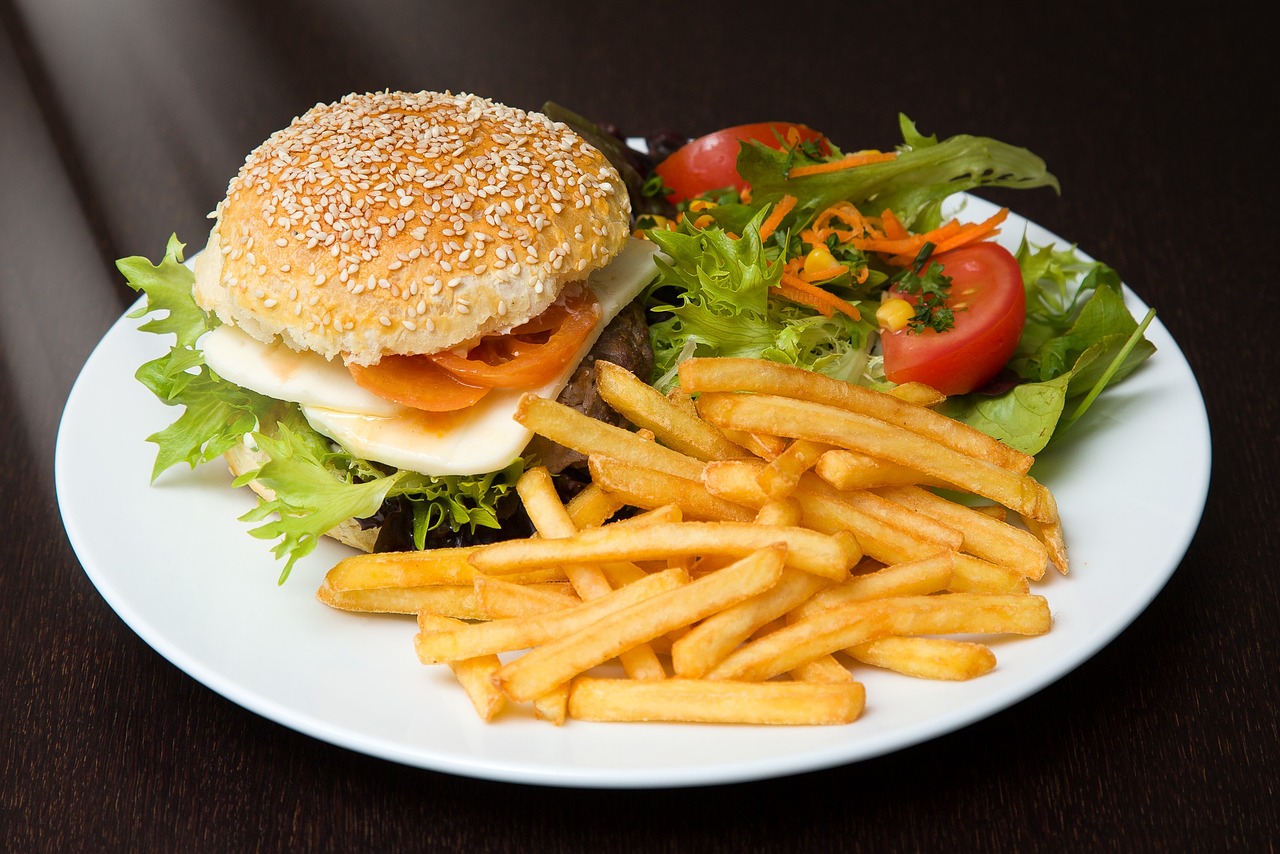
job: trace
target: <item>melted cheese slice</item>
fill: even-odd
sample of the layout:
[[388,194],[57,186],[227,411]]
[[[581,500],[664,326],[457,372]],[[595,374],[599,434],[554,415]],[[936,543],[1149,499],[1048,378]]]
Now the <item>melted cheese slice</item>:
[[634,238],[608,267],[591,273],[588,281],[603,310],[602,320],[558,378],[537,389],[492,390],[474,406],[454,413],[431,413],[410,409],[378,397],[357,385],[341,361],[330,362],[315,353],[294,351],[282,344],[264,344],[226,324],[202,337],[199,344],[211,369],[229,381],[274,398],[298,403],[311,426],[358,457],[430,475],[481,474],[506,468],[524,449],[533,434],[513,419],[520,398],[527,390],[547,398],[557,397],[607,324],[653,280],[655,244]]

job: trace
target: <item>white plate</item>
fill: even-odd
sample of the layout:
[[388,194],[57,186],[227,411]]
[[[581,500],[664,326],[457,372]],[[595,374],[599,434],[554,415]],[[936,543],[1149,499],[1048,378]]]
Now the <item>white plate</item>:
[[[489,725],[479,720],[446,668],[422,667],[413,652],[413,619],[340,613],[317,602],[313,594],[325,571],[349,551],[330,541],[297,565],[284,587],[276,584],[280,566],[237,518],[254,504],[247,490],[233,490],[223,465],[170,471],[149,485],[155,447],[143,439],[177,417],[132,378],[137,366],[163,352],[171,339],[135,331],[140,321],[121,318],[96,348],[73,388],[61,424],[56,453],[56,489],[68,536],[90,579],[121,618],[162,656],[225,697],[280,724],[343,747],[404,764],[480,778],[545,785],[624,788],[714,784],[780,776],[854,762],[920,743],[1005,709],[1069,672],[1118,635],[1154,598],[1178,565],[1197,526],[1205,503],[1210,471],[1210,439],[1205,407],[1186,359],[1158,319],[1147,332],[1159,351],[1143,368],[1101,397],[1085,422],[1037,462],[1035,474],[1055,491],[1063,517],[1074,569],[1067,579],[1050,573],[1036,589],[1048,597],[1056,621],[1044,637],[995,642],[999,666],[987,676],[964,683],[934,683],[878,672],[859,673],[868,691],[865,714],[851,726],[799,728],[568,722],[559,728],[510,711]],[[1002,239],[1016,245],[1025,221],[1011,215]],[[995,208],[971,198],[965,218],[983,218]],[[1060,240],[1032,224],[1027,235],[1039,245]],[[1129,292],[1130,307],[1139,317],[1147,308]]]

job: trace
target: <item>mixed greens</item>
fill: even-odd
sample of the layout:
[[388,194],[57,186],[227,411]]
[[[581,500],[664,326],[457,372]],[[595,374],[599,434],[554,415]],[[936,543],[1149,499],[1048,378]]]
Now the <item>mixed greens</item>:
[[[664,250],[657,279],[646,295],[657,367],[652,381],[664,391],[673,384],[678,363],[692,356],[751,356],[793,364],[867,386],[888,387],[877,345],[876,309],[884,292],[904,271],[883,261],[883,253],[856,248],[859,241],[828,237],[824,247],[844,271],[819,283],[824,290],[860,308],[861,320],[780,298],[778,286],[788,267],[815,249],[804,239],[805,231],[823,211],[849,202],[870,219],[888,211],[912,234],[934,233],[943,223],[943,203],[955,193],[986,187],[1059,187],[1042,160],[1026,150],[984,137],[961,135],[942,140],[922,135],[905,115],[899,119],[903,140],[892,160],[794,177],[798,167],[837,163],[846,155],[833,145],[824,154],[805,144],[770,146],[754,141],[742,142],[737,169],[750,190],[713,190],[680,204],[670,217],[640,216],[645,235]],[[1119,275],[1103,263],[1083,260],[1075,250],[1033,246],[1024,239],[1016,254],[1026,292],[1026,322],[1013,357],[996,380],[973,392],[948,399],[944,411],[1028,453],[1038,453],[1080,418],[1104,387],[1123,378],[1155,351],[1142,335],[1154,312],[1137,321],[1126,308]],[[795,207],[763,241],[760,229],[769,211],[790,195]]]

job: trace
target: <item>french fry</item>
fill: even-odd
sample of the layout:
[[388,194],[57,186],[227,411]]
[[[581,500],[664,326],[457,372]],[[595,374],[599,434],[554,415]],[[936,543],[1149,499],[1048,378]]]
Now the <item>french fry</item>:
[[754,520],[756,524],[784,526],[799,526],[803,520],[803,510],[795,500],[788,498],[772,500],[761,506],[757,512]]
[[1067,550],[1063,528],[1060,519],[1056,518],[1048,522],[1025,516],[1023,518],[1024,523],[1030,532],[1039,539],[1046,548],[1050,564],[1063,575],[1068,574]]
[[850,683],[855,681],[853,674],[833,656],[826,655],[805,663],[791,671],[790,675],[798,681],[816,683],[825,683],[829,684]]
[[978,643],[941,638],[889,636],[866,642],[844,651],[859,662],[919,678],[938,680],[963,681],[983,675],[996,667],[996,657],[988,646]]
[[680,384],[688,393],[745,391],[773,396],[785,396],[827,405],[901,427],[958,451],[1024,475],[1030,468],[1033,458],[975,429],[928,409],[895,396],[795,367],[765,360],[742,358],[695,359],[684,361],[679,368]]
[[692,396],[687,393],[677,384],[667,392],[666,397],[671,404],[687,415],[697,418],[696,409],[694,405]]
[[702,465],[701,461],[643,438],[627,430],[603,423],[563,404],[531,394],[524,394],[514,416],[517,421],[533,431],[566,447],[589,456],[593,454],[606,456],[644,468],[667,473],[695,481],[700,477]]
[[771,461],[784,452],[789,443],[783,438],[766,434],[721,429],[721,431],[728,439],[750,451],[758,457],[767,461]]
[[[818,531],[831,534],[843,531],[851,532],[866,555],[888,564],[925,557],[938,552],[938,543],[932,543],[897,521],[870,514],[851,503],[843,492],[835,490],[815,476],[806,474],[791,496],[801,506],[804,525]],[[753,460],[709,462],[704,469],[703,482],[711,493],[745,506],[763,507],[768,499],[758,483],[758,473],[762,464]]]
[[766,495],[773,499],[786,497],[796,488],[803,473],[813,467],[830,447],[824,444],[797,439],[759,471],[758,477],[760,486]]
[[660,392],[620,366],[598,359],[595,363],[596,386],[601,398],[620,414],[637,427],[652,430],[657,441],[677,451],[700,460],[728,459],[748,455],[743,448],[729,441],[714,427],[674,403]]
[[802,619],[849,603],[880,598],[922,596],[946,590],[951,582],[954,565],[954,553],[944,551],[921,559],[888,566],[872,572],[856,575],[841,583],[821,588],[791,611],[788,616],[793,619]]
[[[506,698],[493,682],[493,677],[502,664],[497,655],[485,655],[469,659],[450,662],[449,666],[482,720],[489,721],[505,706]],[[435,615],[423,613],[418,616],[418,626],[421,631],[436,631],[464,625],[461,621]]]
[[982,512],[955,502],[922,488],[911,486],[901,486],[876,489],[877,494],[894,502],[913,509],[940,521],[962,534],[963,539],[960,548],[973,555],[1015,570],[1027,578],[1038,579],[1043,575],[1047,560],[1047,551],[1044,545],[1027,531],[994,519]]
[[611,613],[666,591],[688,584],[687,574],[676,570],[669,570],[648,576],[609,594],[574,607],[531,616],[500,619],[468,624],[454,629],[417,633],[415,644],[419,659],[425,664],[441,663],[483,655],[526,649],[575,632]]
[[935,407],[946,400],[946,396],[934,388],[923,383],[915,382],[906,382],[893,387],[887,393],[899,399],[917,406],[926,407]]
[[1017,570],[995,564],[977,557],[959,552],[955,557],[955,567],[951,584],[948,588],[953,592],[1020,594],[1030,591],[1028,579]]
[[764,394],[703,393],[697,401],[700,414],[718,426],[749,430],[770,430],[793,438],[830,443],[912,467],[973,493],[990,499],[1038,521],[1049,522],[1056,520],[1056,508],[1047,489],[1029,476],[962,453],[932,439],[883,421],[824,404]]
[[684,520],[684,513],[677,504],[668,504],[655,507],[649,510],[645,510],[615,521],[610,524],[622,526],[641,526],[650,524],[669,523],[677,523]]
[[[323,586],[334,592],[388,588],[422,587],[443,584],[458,584],[470,586],[477,572],[468,560],[481,546],[459,548],[444,548],[411,552],[387,552],[355,555],[341,561],[326,573]],[[507,579],[525,583],[565,580],[564,574],[558,570],[542,571]]]
[[827,535],[802,527],[763,526],[745,522],[692,522],[638,526],[611,525],[579,532],[575,536],[553,540],[514,540],[495,543],[470,556],[479,570],[508,572],[571,563],[590,563],[605,560],[645,561],[685,555],[725,554],[743,556],[776,543],[787,544],[786,562],[788,566],[838,580],[845,578],[849,570],[861,557],[856,541],[845,532]]
[[905,484],[922,484],[932,486],[949,486],[942,481],[924,474],[912,468],[876,458],[866,454],[844,449],[833,449],[820,457],[814,466],[815,473],[833,486],[842,490],[871,488]]
[[475,604],[481,619],[494,619],[531,616],[574,607],[582,602],[567,583],[530,585],[513,583],[496,577],[478,575],[473,584]]
[[706,676],[712,679],[764,680],[792,670],[813,659],[881,637],[892,635],[976,634],[1009,633],[1029,635],[1047,633],[1051,624],[1050,611],[1043,597],[1032,595],[1013,596],[949,593],[919,597],[895,597],[851,603],[799,620],[738,648]]
[[740,603],[707,617],[671,645],[672,667],[677,676],[687,678],[701,678],[756,631],[797,607],[830,583],[824,578],[795,570],[787,570],[773,587]]
[[751,510],[710,494],[699,480],[691,480],[609,457],[590,455],[587,461],[593,482],[630,505],[645,508],[653,508],[675,504],[689,518],[706,520],[723,519],[747,521],[755,516]]
[[677,679],[654,682],[579,677],[573,681],[569,697],[569,715],[576,719],[595,721],[658,721],[694,723],[780,725],[835,725],[851,723],[861,715],[865,705],[865,690],[861,683],[781,682],[763,682],[755,683]]
[[1003,522],[1007,521],[1008,516],[1007,509],[997,504],[974,504],[971,509],[998,521]]
[[889,500],[873,492],[865,490],[849,490],[841,493],[840,498],[846,503],[869,516],[892,526],[909,530],[919,539],[943,548],[958,550],[963,542],[963,534],[951,526],[926,513],[920,512],[911,507]]
[[536,719],[548,721],[558,726],[564,723],[568,714],[568,701],[571,685],[565,683],[554,687],[544,694],[534,699],[532,703]]
[[570,517],[578,529],[601,526],[626,505],[615,496],[607,492],[597,484],[590,483],[577,493],[566,505]]
[[[549,472],[545,467],[531,467],[517,481],[517,490],[529,516],[540,536],[551,538],[567,537],[577,533],[577,529],[559,498]],[[581,600],[597,599],[613,591],[613,586],[601,568],[593,565],[569,564],[565,566],[566,574]],[[660,679],[666,676],[664,669],[651,649],[645,644],[621,653],[620,659],[628,675],[637,679]],[[564,704],[562,700],[558,706],[562,712]]]
[[674,629],[689,625],[774,586],[781,574],[788,549],[783,543],[776,543],[754,552],[731,566],[685,585],[612,613],[573,633],[541,645],[504,665],[495,678],[509,698],[518,701],[528,701],[637,645],[654,639]]
[[338,591],[322,583],[316,594],[319,601],[336,609],[354,612],[413,615],[422,611],[460,619],[482,619],[486,615],[477,601],[471,584],[440,584],[418,587],[394,587]]
[[[905,384],[881,393],[783,365],[749,359],[692,359],[680,367],[681,385],[664,396],[614,364],[597,362],[597,384],[603,396],[636,430],[609,427],[559,403],[525,395],[515,417],[528,428],[587,457],[592,482],[565,504],[545,468],[529,468],[516,486],[536,535],[482,546],[403,554],[363,555],[340,562],[327,575],[316,596],[336,608],[418,614],[415,648],[422,663],[448,663],[485,721],[509,701],[531,703],[535,717],[560,725],[569,717],[598,720],[825,724],[850,722],[862,714],[866,694],[847,661],[927,679],[967,680],[991,671],[996,661],[990,646],[950,635],[1041,634],[1053,624],[1047,601],[1029,590],[1050,564],[1066,572],[1066,544],[1053,493],[1027,474],[1031,458],[927,408],[946,399],[928,386]],[[995,502],[974,507],[932,490],[940,486]],[[617,659],[628,678],[599,678],[594,669]],[[670,655],[670,676],[657,655]]]

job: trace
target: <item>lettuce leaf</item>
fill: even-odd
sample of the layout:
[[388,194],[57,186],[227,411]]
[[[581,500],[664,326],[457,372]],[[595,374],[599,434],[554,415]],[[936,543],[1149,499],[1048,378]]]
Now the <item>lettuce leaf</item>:
[[738,171],[752,188],[753,201],[772,201],[787,193],[800,199],[798,209],[814,215],[840,200],[848,200],[874,216],[889,207],[905,225],[918,231],[939,225],[941,203],[954,193],[984,187],[1032,188],[1046,186],[1060,191],[1058,180],[1048,171],[1043,160],[1028,150],[985,137],[958,134],[939,142],[935,136],[923,136],[905,115],[898,116],[904,141],[895,160],[791,179],[787,177],[787,169],[804,161],[799,151],[781,152],[759,143],[745,143],[739,152]]
[[139,329],[156,334],[173,334],[178,342],[164,355],[142,365],[134,376],[164,403],[184,409],[171,425],[147,438],[158,447],[151,480],[175,464],[186,463],[192,468],[214,459],[247,437],[268,459],[262,467],[235,480],[237,486],[255,479],[272,491],[273,499],[260,498],[258,506],[240,518],[244,521],[265,523],[249,531],[255,537],[276,541],[274,556],[286,561],[279,580],[284,583],[296,561],[313,551],[321,536],[345,519],[374,517],[387,499],[404,496],[413,506],[416,545],[421,548],[429,531],[444,525],[455,531],[468,527],[499,527],[498,503],[512,491],[525,463],[519,458],[502,471],[466,476],[432,476],[406,471],[389,472],[374,463],[350,455],[309,426],[297,404],[278,401],[229,382],[210,370],[196,344],[201,335],[219,325],[218,319],[199,308],[192,297],[193,273],[182,263],[184,245],[173,236],[159,265],[139,256],[116,262],[131,288],[145,294],[145,301],[130,317],[152,316]]
[[979,392],[947,400],[939,410],[967,423],[1027,453],[1038,454],[1084,415],[1098,395],[1109,385],[1125,378],[1156,351],[1143,333],[1155,315],[1151,311],[1140,321],[1134,318],[1124,303],[1122,284],[1117,273],[1103,263],[1082,261],[1073,249],[1035,248],[1024,241],[1017,253],[1028,295],[1027,322],[1015,353],[1006,370],[1022,381],[1001,394],[986,395]]
[[655,355],[654,385],[665,392],[674,384],[678,363],[693,356],[726,356],[760,358],[796,365],[854,382],[862,379],[873,327],[840,314],[829,318],[769,295],[781,277],[782,265],[769,261],[759,237],[759,226],[766,213],[763,208],[744,227],[736,240],[720,227],[701,229],[686,222],[676,231],[655,229],[647,233],[662,251],[655,259],[660,273],[644,297],[649,311],[662,319],[650,323],[650,337]]

